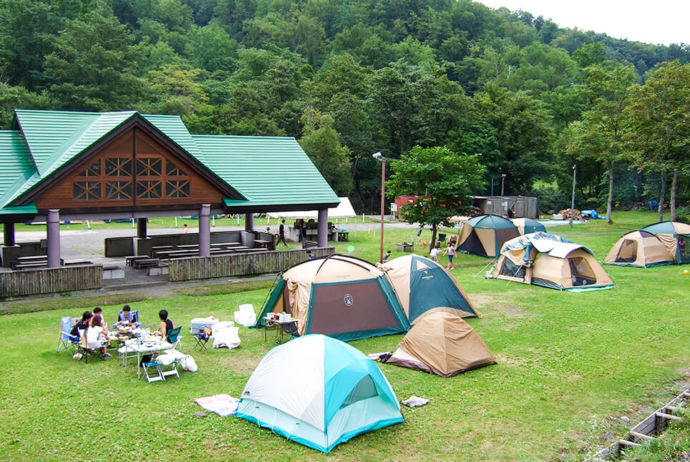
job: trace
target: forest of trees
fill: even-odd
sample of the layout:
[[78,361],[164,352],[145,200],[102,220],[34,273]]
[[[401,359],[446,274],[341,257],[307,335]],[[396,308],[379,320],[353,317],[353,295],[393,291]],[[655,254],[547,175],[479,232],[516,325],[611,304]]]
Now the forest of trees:
[[690,120],[690,49],[685,45],[660,46],[614,39],[602,34],[560,28],[552,21],[520,11],[494,10],[467,0],[0,0],[0,126],[9,128],[14,108],[92,111],[137,110],[142,112],[180,115],[192,133],[295,136],[339,195],[349,195],[358,211],[377,211],[381,167],[370,154],[379,150],[392,160],[408,154],[415,147],[436,147],[475,156],[483,167],[483,187],[474,193],[490,193],[505,172],[505,193],[538,195],[542,211],[568,207],[573,163],[578,163],[578,204],[580,208],[633,207],[662,196],[682,202],[690,199]]

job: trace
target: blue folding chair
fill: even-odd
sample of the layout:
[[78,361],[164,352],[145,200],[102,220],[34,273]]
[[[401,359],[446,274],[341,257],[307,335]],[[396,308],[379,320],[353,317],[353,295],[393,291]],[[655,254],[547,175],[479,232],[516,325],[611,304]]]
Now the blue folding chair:
[[63,317],[61,319],[59,339],[58,343],[57,352],[65,351],[66,350],[72,353],[76,353],[78,347],[79,337],[77,334],[76,336],[71,334],[72,326],[72,317]]

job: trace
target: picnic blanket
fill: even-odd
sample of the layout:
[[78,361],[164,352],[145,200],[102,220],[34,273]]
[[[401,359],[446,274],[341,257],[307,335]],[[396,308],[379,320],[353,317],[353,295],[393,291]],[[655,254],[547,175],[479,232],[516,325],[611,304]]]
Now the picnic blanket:
[[199,398],[193,401],[208,411],[215,413],[221,417],[225,417],[236,414],[240,400],[232,397],[226,394],[219,394],[211,396]]

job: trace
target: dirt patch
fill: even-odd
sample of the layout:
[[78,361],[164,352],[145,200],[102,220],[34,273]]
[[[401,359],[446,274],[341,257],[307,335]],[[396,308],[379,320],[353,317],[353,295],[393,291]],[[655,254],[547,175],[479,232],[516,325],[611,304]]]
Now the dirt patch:
[[514,304],[506,304],[504,301],[513,298],[509,292],[504,294],[473,294],[470,298],[473,304],[480,312],[484,317],[501,316],[508,318],[515,319],[523,318],[527,316],[521,306]]
[[495,357],[497,363],[502,365],[520,367],[525,367],[530,363],[524,359],[519,357],[507,356],[503,354],[496,354]]

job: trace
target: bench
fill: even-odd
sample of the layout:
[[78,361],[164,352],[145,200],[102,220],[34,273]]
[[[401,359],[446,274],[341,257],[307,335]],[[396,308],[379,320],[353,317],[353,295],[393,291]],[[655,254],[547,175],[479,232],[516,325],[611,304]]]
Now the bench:
[[259,248],[264,248],[268,249],[273,242],[274,241],[269,240],[255,239],[254,242],[256,247]]
[[17,263],[13,263],[12,266],[13,269],[18,270],[26,269],[39,268],[47,267],[47,261],[45,262],[33,262]]
[[138,260],[142,260],[151,258],[149,256],[145,256],[141,255],[143,256],[126,256],[125,259],[126,265],[131,267],[134,266],[134,262]]
[[154,267],[158,266],[160,262],[158,259],[148,258],[144,259],[140,259],[133,261],[133,267],[137,269],[140,269]]
[[92,261],[84,260],[75,260],[71,261],[66,261],[62,264],[65,266],[69,266],[86,265],[92,265],[93,263]]
[[337,234],[337,241],[348,241],[349,236],[349,232],[347,231],[338,231]]

